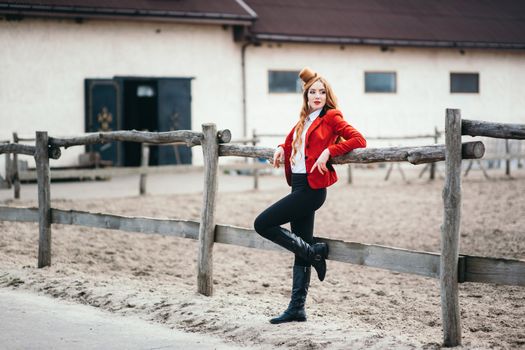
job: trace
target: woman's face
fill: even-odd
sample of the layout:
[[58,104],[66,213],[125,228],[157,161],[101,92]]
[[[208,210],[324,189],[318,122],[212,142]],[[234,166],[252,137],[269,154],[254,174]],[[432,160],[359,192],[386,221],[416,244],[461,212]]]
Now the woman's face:
[[308,105],[311,111],[315,111],[324,107],[326,103],[326,92],[324,84],[318,80],[310,87],[307,93]]

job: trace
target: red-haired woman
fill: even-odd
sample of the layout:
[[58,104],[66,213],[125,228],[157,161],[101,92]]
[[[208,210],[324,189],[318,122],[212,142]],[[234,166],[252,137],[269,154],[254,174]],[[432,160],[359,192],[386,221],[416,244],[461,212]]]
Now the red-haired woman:
[[[346,122],[337,107],[336,97],[327,81],[309,68],[304,68],[299,75],[303,82],[303,103],[298,122],[287,136],[284,143],[278,147],[274,154],[273,163],[274,167],[279,167],[280,161],[284,162],[287,182],[292,188],[291,193],[262,212],[255,220],[254,227],[259,234],[295,254],[291,300],[287,309],[281,315],[270,320],[273,324],[295,321],[307,321],[304,307],[310,280],[311,265],[315,268],[319,279],[323,282],[326,272],[326,260],[329,254],[327,243],[316,243],[313,236],[315,211],[321,207],[326,198],[326,188],[337,181],[336,172],[329,161],[330,157],[342,155],[354,149],[366,147],[366,141],[360,133]],[[291,231],[280,226],[290,222]]]

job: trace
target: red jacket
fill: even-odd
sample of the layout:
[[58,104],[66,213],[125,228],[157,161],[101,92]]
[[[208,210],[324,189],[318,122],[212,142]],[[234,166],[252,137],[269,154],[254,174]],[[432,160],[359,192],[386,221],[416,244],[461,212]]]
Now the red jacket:
[[[345,154],[356,148],[362,148],[366,147],[366,141],[361,134],[344,120],[341,112],[336,109],[330,109],[322,111],[309,128],[305,137],[305,160],[308,182],[311,188],[316,189],[325,188],[331,185],[337,181],[337,176],[335,170],[329,161],[327,164],[328,171],[322,174],[317,169],[312,173],[310,173],[312,167],[324,149],[328,148],[331,157],[334,157]],[[291,168],[290,159],[292,152],[292,147],[293,135],[295,131],[295,126],[287,136],[284,143],[280,145],[284,150],[284,155],[285,171],[287,182],[291,187]],[[346,141],[336,144],[335,142],[338,136],[342,136]]]

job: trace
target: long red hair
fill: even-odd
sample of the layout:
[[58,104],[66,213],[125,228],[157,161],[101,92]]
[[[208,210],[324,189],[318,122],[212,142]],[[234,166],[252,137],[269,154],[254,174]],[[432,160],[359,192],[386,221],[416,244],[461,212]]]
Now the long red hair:
[[304,81],[303,90],[303,102],[298,122],[295,128],[295,138],[292,144],[292,153],[290,159],[291,164],[295,164],[293,159],[302,143],[301,137],[307,117],[312,111],[308,104],[308,93],[310,88],[315,82],[320,81],[324,86],[326,93],[326,103],[323,109],[333,109],[337,108],[337,99],[329,83],[322,77],[313,72],[307,68],[306,68],[301,71],[300,76]]

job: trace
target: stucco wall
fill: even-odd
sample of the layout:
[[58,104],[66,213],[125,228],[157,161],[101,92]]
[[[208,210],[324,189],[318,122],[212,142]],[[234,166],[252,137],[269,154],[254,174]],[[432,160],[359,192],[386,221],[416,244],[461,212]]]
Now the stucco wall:
[[[297,119],[301,103],[301,94],[284,94],[268,93],[268,70],[299,70],[304,66],[309,66],[327,78],[338,96],[340,108],[348,121],[368,136],[404,135],[433,133],[435,125],[443,131],[445,108],[460,108],[464,118],[516,123],[525,123],[525,101],[522,84],[525,78],[525,52],[514,51],[466,50],[464,54],[452,49],[422,49],[394,48],[383,53],[378,47],[354,46],[341,47],[333,45],[275,44],[249,47],[247,51],[248,100],[248,127],[250,131],[254,128],[262,133],[285,133],[289,131]],[[397,73],[397,93],[364,93],[364,71],[393,71]],[[449,72],[478,72],[480,77],[480,94],[450,93]],[[279,140],[265,138],[264,142],[273,145]],[[421,145],[430,142],[418,140]]]
[[[87,20],[80,24],[67,20],[50,20],[25,19],[19,22],[0,20],[0,43],[3,49],[0,58],[0,140],[10,138],[13,130],[22,135],[34,135],[35,130],[48,130],[50,135],[68,135],[84,133],[84,78],[112,78],[116,76],[157,77],[194,77],[192,84],[192,124],[194,130],[200,130],[203,122],[216,122],[219,128],[229,128],[235,136],[242,134],[241,78],[240,47],[233,42],[231,29],[216,25],[207,25]],[[50,165],[74,165],[83,147],[73,147],[63,152],[62,158]],[[202,164],[202,153],[199,146],[193,149],[194,164]],[[3,156],[0,165],[3,174]]]
[[[192,122],[194,130],[199,130],[203,122],[216,122],[219,128],[230,128],[235,139],[242,136],[241,45],[233,42],[231,28],[213,25],[88,20],[80,24],[70,20],[25,19],[21,22],[0,20],[0,43],[4,49],[0,58],[0,140],[10,138],[13,130],[22,135],[34,135],[35,130],[47,130],[52,135],[68,135],[82,133],[84,129],[84,78],[111,78],[115,76],[159,77],[194,77],[192,84]],[[461,108],[464,118],[520,123],[525,123],[525,101],[522,84],[525,79],[525,53],[518,51],[467,50],[464,54],[452,49],[420,49],[394,48],[384,52],[377,47],[304,44],[266,44],[259,47],[248,46],[246,52],[247,86],[247,117],[249,134],[254,127],[259,133],[287,133],[296,121],[301,102],[301,94],[269,94],[268,89],[268,70],[298,70],[307,65],[323,75],[331,82],[347,120],[367,136],[376,136],[430,133],[437,127],[443,130],[445,107]],[[397,73],[397,93],[364,93],[364,71],[393,71]],[[476,72],[480,74],[480,94],[450,94],[449,89],[449,72]],[[60,161],[53,161],[52,165],[71,165],[76,163],[81,146],[65,150]],[[202,164],[201,148],[196,146],[193,150],[193,164]],[[261,145],[273,146],[282,140],[266,138]],[[0,157],[0,175],[4,171],[3,157]],[[413,142],[429,143],[425,140]]]

